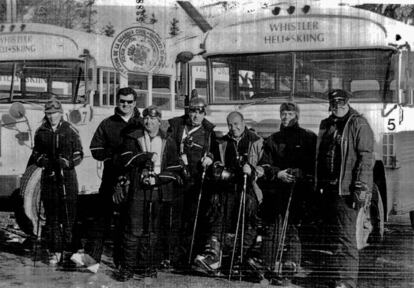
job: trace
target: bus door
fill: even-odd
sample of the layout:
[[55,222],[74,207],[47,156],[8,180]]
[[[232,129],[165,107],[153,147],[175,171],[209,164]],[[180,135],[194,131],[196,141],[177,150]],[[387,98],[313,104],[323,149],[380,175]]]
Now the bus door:
[[385,128],[385,132],[383,138],[383,160],[386,170],[388,201],[390,212],[392,214],[403,214],[414,210],[414,199],[412,196],[412,189],[414,182],[412,176],[412,172],[414,168],[414,107],[414,52],[407,50],[400,50],[393,55],[392,60],[390,80],[392,79],[386,99],[390,102],[396,103],[399,105],[388,105],[387,111],[383,113]]

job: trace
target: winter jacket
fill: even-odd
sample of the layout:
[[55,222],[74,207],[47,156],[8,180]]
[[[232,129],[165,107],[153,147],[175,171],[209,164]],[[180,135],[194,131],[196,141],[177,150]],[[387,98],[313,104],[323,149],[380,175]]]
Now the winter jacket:
[[191,133],[193,145],[189,147],[183,143],[182,139],[184,131],[187,127],[191,126],[191,121],[187,115],[173,118],[168,120],[169,122],[168,134],[172,137],[178,150],[178,155],[183,153],[187,155],[189,169],[192,179],[198,179],[202,172],[200,160],[204,155],[208,156],[214,160],[213,152],[211,154],[211,143],[216,142],[215,134],[213,130],[215,126],[204,118],[199,129],[192,134]]
[[[153,153],[149,152],[145,152],[145,145],[144,130],[134,125],[131,125],[124,129],[123,138],[123,142],[121,146],[120,153],[118,160],[118,166],[122,172],[130,181],[129,194],[142,188],[140,181],[142,170],[146,168],[146,164],[151,160]],[[164,131],[160,130],[159,134],[162,140],[161,155],[158,156],[161,158],[161,173],[166,177],[160,180],[167,185],[163,185],[162,188],[166,194],[170,195],[171,193],[170,189],[173,189],[172,180],[179,182],[179,176],[178,175],[182,167],[179,165],[177,149],[174,142]]]
[[[216,142],[218,145],[218,149],[212,148],[212,152],[213,151],[220,154],[214,156],[216,162],[219,161],[226,167],[235,170],[239,169],[241,173],[241,167],[237,167],[238,165],[235,155],[229,155],[229,152],[233,153],[232,149],[229,149],[229,145],[236,145],[237,149],[237,152],[240,156],[245,155],[247,156],[247,163],[252,167],[253,173],[251,178],[250,176],[250,183],[258,201],[261,202],[263,197],[262,192],[256,183],[257,178],[263,176],[263,170],[257,167],[260,158],[261,158],[263,150],[263,139],[255,133],[246,128],[238,144],[228,133],[221,139]],[[238,171],[235,171],[238,175]]]
[[[48,121],[44,118],[42,125],[37,130],[35,134],[33,151],[29,161],[29,165],[33,164],[45,168],[43,174],[51,174],[56,173],[60,174],[60,170],[63,169],[65,176],[70,175],[76,178],[76,174],[74,167],[80,164],[83,158],[83,151],[78,131],[68,122],[63,120],[59,123],[56,131],[53,131]],[[68,160],[68,167],[61,167],[58,162],[59,156]],[[72,186],[74,185],[65,179],[66,184]],[[48,159],[46,164],[41,160],[46,158]],[[76,191],[78,188],[76,184]]]
[[122,139],[121,135],[122,131],[126,126],[131,125],[139,126],[142,120],[139,111],[135,108],[134,114],[127,123],[118,113],[118,108],[115,108],[114,115],[110,116],[102,121],[95,132],[90,144],[90,148],[93,158],[99,161],[104,161],[104,166],[101,186],[100,191],[104,189],[111,191],[113,186],[116,181],[118,173],[114,165],[114,154],[118,152],[122,143]]
[[289,168],[298,168],[302,171],[302,176],[311,179],[314,177],[314,167],[316,143],[317,138],[314,132],[301,128],[297,123],[291,127],[281,127],[281,130],[269,136],[264,145],[263,155],[260,161],[260,165],[264,168],[266,181],[276,181],[278,185],[285,185],[276,177],[279,171]]
[[[358,181],[368,186],[368,191],[371,191],[373,180],[373,169],[374,161],[373,157],[374,141],[374,137],[373,132],[367,120],[353,108],[350,108],[350,114],[343,131],[341,142],[341,160],[339,180],[339,195],[351,195],[351,188]],[[327,153],[320,144],[322,140],[330,129],[334,129],[334,116],[331,116],[323,120],[320,125],[317,146],[316,178],[318,190],[323,189],[326,176],[321,172],[323,169],[322,164],[323,160]]]

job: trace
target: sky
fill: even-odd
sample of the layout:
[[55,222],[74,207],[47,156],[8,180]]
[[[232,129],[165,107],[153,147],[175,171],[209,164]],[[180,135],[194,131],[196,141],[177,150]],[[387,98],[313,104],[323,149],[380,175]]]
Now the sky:
[[[371,4],[414,4],[414,0],[318,0],[314,2],[328,3],[339,2],[346,3],[350,5]],[[133,6],[136,4],[136,0],[97,0],[95,5],[103,5],[126,6]],[[143,0],[145,4],[149,4],[159,6],[169,5],[172,6],[177,1],[171,0]],[[219,2],[218,0],[190,0],[193,4],[193,5],[197,6],[209,4]],[[270,1],[262,0],[258,1],[246,0],[239,0],[238,2],[287,2],[290,0],[286,1],[280,0],[281,1],[269,0]],[[290,2],[301,2],[299,1],[291,0]],[[231,0],[227,2],[232,2]],[[312,2],[311,0],[307,2]]]
[[[137,25],[135,12],[139,8],[137,2],[142,1],[149,18],[153,12],[158,20],[158,23],[150,27],[158,31],[164,37],[168,37],[170,27],[170,23],[173,18],[180,19],[180,26],[186,25],[185,20],[186,16],[183,16],[183,11],[179,8],[175,9],[174,7],[178,7],[175,0],[96,0],[97,18],[97,28],[99,29],[110,22],[114,26],[116,35],[123,30],[132,26]],[[368,3],[388,4],[393,3],[410,4],[414,4],[414,0],[325,0],[236,0],[229,0],[228,3],[238,3],[239,9],[247,9],[246,7],[260,8],[265,3],[272,4],[289,2],[298,5],[305,3],[311,5],[314,3],[318,5],[336,5],[340,2],[350,5],[354,5]],[[217,0],[189,0],[195,7],[222,2]]]

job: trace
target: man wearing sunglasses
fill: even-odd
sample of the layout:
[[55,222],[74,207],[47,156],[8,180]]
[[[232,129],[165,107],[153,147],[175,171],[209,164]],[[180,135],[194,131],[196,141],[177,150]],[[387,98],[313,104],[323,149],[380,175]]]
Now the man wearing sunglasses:
[[[207,105],[203,98],[195,96],[190,100],[188,114],[178,117],[170,119],[168,131],[170,135],[174,140],[177,146],[181,163],[184,168],[183,177],[185,181],[183,191],[183,198],[184,206],[182,218],[182,251],[181,255],[177,255],[176,266],[185,265],[188,261],[194,225],[198,202],[198,197],[201,187],[201,177],[205,169],[213,163],[213,155],[210,151],[211,145],[215,140],[214,125],[205,118]],[[193,257],[196,253],[198,240],[193,239],[195,246],[192,252]],[[197,224],[197,235],[199,235],[203,225]]]
[[[92,225],[88,229],[87,241],[85,247],[85,253],[77,253],[72,256],[72,261],[80,265],[84,266],[90,271],[94,273],[98,271],[102,253],[104,241],[110,228],[113,213],[115,208],[112,201],[112,197],[117,179],[117,170],[114,165],[114,156],[122,143],[121,132],[126,126],[132,123],[141,123],[142,119],[136,105],[137,93],[132,88],[126,87],[118,90],[116,97],[118,100],[117,106],[114,110],[114,115],[107,118],[102,121],[95,132],[90,145],[90,148],[93,158],[103,162],[104,166],[101,185],[99,191],[97,204],[94,209],[87,208],[92,213],[93,221]],[[117,265],[119,251],[114,251],[114,261]],[[116,244],[114,249],[120,249]]]
[[331,287],[340,288],[355,288],[357,284],[359,258],[356,240],[356,221],[359,210],[365,205],[372,187],[373,176],[372,172],[373,166],[373,152],[374,136],[370,126],[366,119],[349,105],[349,100],[352,96],[349,92],[338,89],[328,92],[330,116],[321,122],[318,139],[317,160],[317,190],[322,194],[321,209],[323,216],[325,242],[328,246],[328,250],[332,252],[332,257],[328,258],[326,270],[334,274]]

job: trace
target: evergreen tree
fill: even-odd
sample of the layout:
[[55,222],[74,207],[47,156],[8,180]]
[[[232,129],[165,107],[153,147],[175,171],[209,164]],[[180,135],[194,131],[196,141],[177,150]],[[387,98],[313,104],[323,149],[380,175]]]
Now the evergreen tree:
[[177,36],[179,34],[180,30],[178,26],[179,20],[178,20],[175,18],[174,17],[171,23],[170,22],[171,27],[170,25],[170,31],[169,33],[171,37]]
[[110,21],[109,23],[104,26],[101,30],[101,34],[102,34],[106,36],[111,37],[115,34],[115,30],[114,27]]

